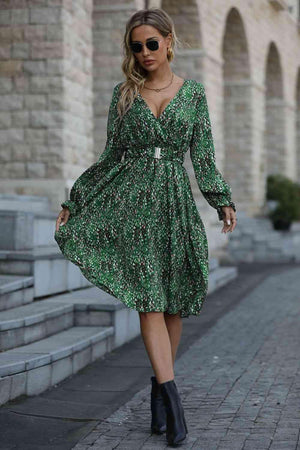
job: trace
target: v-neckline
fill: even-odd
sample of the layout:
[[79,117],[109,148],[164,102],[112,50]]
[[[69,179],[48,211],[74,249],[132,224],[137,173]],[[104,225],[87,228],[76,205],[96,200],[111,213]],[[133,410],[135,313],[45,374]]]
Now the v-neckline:
[[138,96],[141,100],[145,106],[145,107],[150,113],[154,119],[154,120],[159,121],[165,113],[166,111],[169,107],[177,98],[179,96],[185,85],[188,80],[189,79],[184,79],[184,80],[182,84],[179,89],[167,105],[158,117],[156,117],[146,101],[140,93],[141,92],[138,92]]

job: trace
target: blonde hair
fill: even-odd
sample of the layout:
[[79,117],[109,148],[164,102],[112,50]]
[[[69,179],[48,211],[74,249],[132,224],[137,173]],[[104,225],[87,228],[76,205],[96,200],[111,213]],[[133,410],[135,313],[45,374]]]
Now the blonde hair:
[[147,72],[136,60],[130,48],[131,37],[131,33],[134,28],[140,25],[150,25],[156,28],[163,37],[167,37],[171,32],[171,44],[167,56],[168,61],[171,62],[174,57],[174,51],[177,46],[181,45],[181,42],[176,35],[173,21],[169,15],[162,9],[152,7],[154,8],[139,10],[131,16],[126,25],[126,29],[123,40],[123,50],[124,58],[122,64],[122,70],[125,75],[126,79],[120,86],[120,95],[117,107],[119,118],[122,119],[126,112],[130,109],[133,102],[139,91],[143,86],[147,76]]

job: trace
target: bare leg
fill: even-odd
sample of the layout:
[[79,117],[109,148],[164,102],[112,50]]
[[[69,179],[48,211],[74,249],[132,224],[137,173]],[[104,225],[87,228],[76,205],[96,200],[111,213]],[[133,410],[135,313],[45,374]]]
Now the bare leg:
[[170,342],[171,344],[172,354],[173,368],[175,362],[177,350],[179,345],[182,332],[182,318],[180,317],[180,313],[174,314],[172,314],[164,313],[166,325],[168,330]]
[[140,319],[141,332],[146,349],[154,372],[159,383],[173,379],[174,379],[174,366],[176,355],[182,332],[182,320],[179,313],[175,314],[162,313],[158,312],[150,312],[148,313],[139,313]]
[[168,330],[163,312],[139,312],[141,332],[144,343],[154,372],[158,383],[162,383],[174,379],[173,361],[171,344]]

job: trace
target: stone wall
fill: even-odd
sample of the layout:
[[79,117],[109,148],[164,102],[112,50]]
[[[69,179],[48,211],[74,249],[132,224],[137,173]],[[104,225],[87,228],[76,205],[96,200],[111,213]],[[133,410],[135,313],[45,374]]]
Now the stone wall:
[[[114,84],[122,80],[122,41],[126,22],[133,13],[145,4],[141,0],[112,2],[97,0],[1,0],[0,6],[0,126],[1,192],[47,195],[51,198],[53,209],[58,209],[60,202],[68,196],[71,185],[84,169],[93,163],[104,149],[108,108]],[[239,208],[251,215],[260,212],[265,199],[265,180],[269,173],[280,172],[300,182],[300,135],[297,129],[300,113],[300,59],[299,6],[297,1],[282,1],[283,9],[277,9],[270,0],[208,0],[183,2],[167,0],[162,2],[155,0],[148,6],[160,6],[173,17],[178,36],[185,45],[178,49],[171,65],[174,72],[185,78],[193,78],[204,83],[207,95],[215,145],[217,165],[232,186],[233,198]],[[187,153],[185,165],[190,174],[195,197],[201,197],[194,178],[192,166]]]
[[[25,2],[16,2],[2,1],[0,15],[0,40],[1,44],[0,83],[1,96],[0,101],[1,115],[0,125],[1,129],[0,136],[1,179],[7,178],[14,186],[18,186],[18,180],[35,180],[36,185],[42,180],[53,177],[56,168],[63,167],[63,155],[61,142],[57,143],[57,130],[63,130],[63,61],[64,55],[62,25],[62,7],[58,3],[54,8],[27,7]],[[2,180],[1,189],[4,190]]]
[[92,0],[20,1],[2,1],[0,8],[0,123],[1,193],[42,194],[51,197],[52,204],[56,205],[66,197],[74,179],[85,169],[86,165],[93,162],[92,34]]
[[88,165],[94,164],[93,125],[93,65],[92,18],[93,4],[92,0],[76,0],[76,2],[70,0],[64,1],[64,5],[62,17],[65,54],[63,64],[63,75],[64,97],[63,97],[65,120],[64,127],[64,177],[69,178],[71,180],[78,177]]
[[112,92],[114,85],[124,78],[121,73],[122,53],[122,41],[127,19],[136,11],[134,2],[130,1],[124,2],[111,3],[101,0],[94,0],[93,21],[93,83],[94,125],[94,137],[95,153],[97,160],[104,148],[106,139],[107,109],[111,100]]

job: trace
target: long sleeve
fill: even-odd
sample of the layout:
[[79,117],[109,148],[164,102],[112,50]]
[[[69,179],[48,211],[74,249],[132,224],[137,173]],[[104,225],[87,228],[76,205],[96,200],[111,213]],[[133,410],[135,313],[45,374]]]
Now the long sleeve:
[[121,161],[123,150],[118,141],[119,135],[118,131],[119,127],[119,119],[117,111],[117,105],[119,97],[119,88],[122,83],[121,81],[114,88],[108,114],[107,125],[107,136],[104,150],[96,162],[83,172],[74,183],[70,192],[70,199],[65,201],[60,205],[63,207],[68,207],[70,211],[70,216],[77,215],[84,205],[88,195],[92,188],[103,175]]
[[221,206],[231,206],[236,211],[235,205],[231,199],[231,188],[222,175],[216,166],[216,162],[212,131],[204,85],[200,83],[199,95],[196,106],[196,115],[190,149],[190,154],[198,186],[204,197],[211,206],[217,210],[219,220],[223,220],[223,212]]

